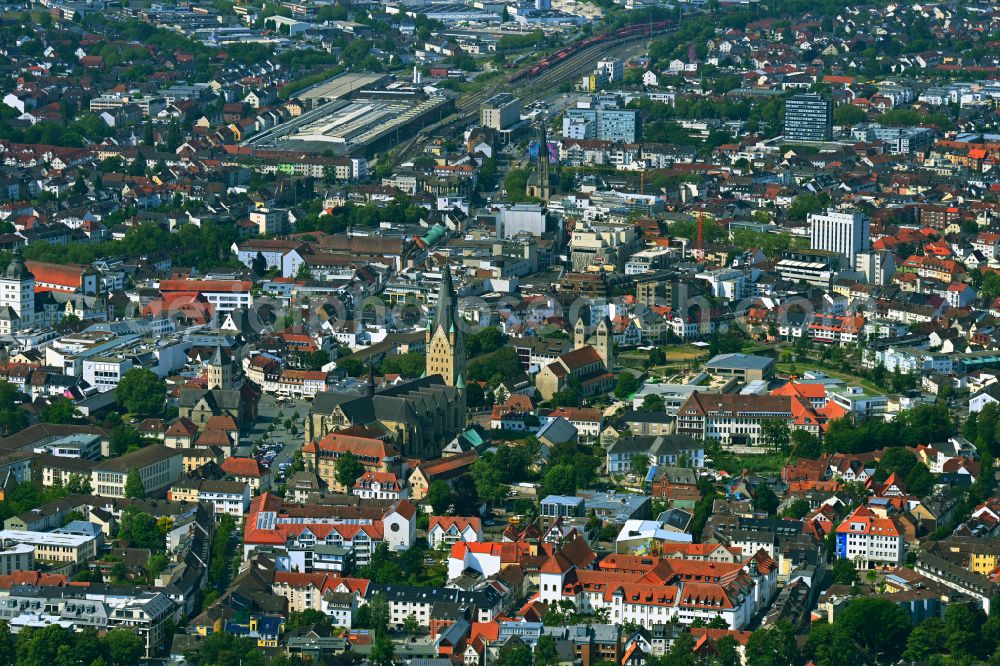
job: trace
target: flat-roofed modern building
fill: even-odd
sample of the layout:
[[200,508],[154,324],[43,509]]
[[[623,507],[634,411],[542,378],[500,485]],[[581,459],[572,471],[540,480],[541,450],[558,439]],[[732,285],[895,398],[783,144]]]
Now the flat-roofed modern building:
[[811,249],[837,252],[847,259],[847,265],[853,268],[856,264],[858,255],[870,250],[870,227],[869,220],[863,212],[851,210],[846,211],[828,210],[823,213],[811,213],[808,217]]
[[705,364],[705,370],[711,374],[723,377],[733,377],[744,383],[759,380],[768,379],[773,376],[775,367],[774,358],[738,353],[716,355]]
[[54,562],[80,564],[96,556],[97,552],[97,542],[94,537],[74,534],[12,530],[1,530],[0,535],[0,545],[6,550],[18,545],[25,545],[34,547],[34,558],[38,560]]
[[183,451],[158,444],[154,444],[117,458],[113,458],[100,463],[91,471],[91,484],[94,494],[103,497],[125,497],[125,483],[130,470],[136,469],[142,481],[146,496],[162,496],[172,484],[180,478],[183,470]]
[[814,93],[807,93],[793,96],[786,101],[784,125],[784,140],[789,141],[829,141],[832,137],[832,101]]
[[520,120],[521,101],[509,93],[500,93],[486,100],[481,106],[481,126],[497,130],[506,130]]
[[24,543],[12,543],[10,546],[0,547],[0,575],[9,575],[17,571],[30,571],[34,569],[34,556],[35,550],[32,545]]

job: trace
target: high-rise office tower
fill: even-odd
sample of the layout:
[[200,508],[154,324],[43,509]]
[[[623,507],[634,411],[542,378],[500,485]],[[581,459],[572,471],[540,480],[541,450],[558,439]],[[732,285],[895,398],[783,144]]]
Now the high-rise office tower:
[[814,93],[808,93],[793,96],[786,101],[784,124],[784,140],[789,141],[829,141],[832,137],[832,101]]

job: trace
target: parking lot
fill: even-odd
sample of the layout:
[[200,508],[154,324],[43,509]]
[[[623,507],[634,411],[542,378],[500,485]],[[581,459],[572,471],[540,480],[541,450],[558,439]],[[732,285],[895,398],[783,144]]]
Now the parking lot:
[[311,401],[294,399],[283,399],[267,394],[261,398],[258,408],[258,421],[253,429],[242,437],[239,449],[239,456],[252,456],[255,443],[259,446],[256,456],[262,465],[271,469],[276,482],[279,471],[287,464],[291,464],[294,453],[304,445],[304,424],[311,405]]

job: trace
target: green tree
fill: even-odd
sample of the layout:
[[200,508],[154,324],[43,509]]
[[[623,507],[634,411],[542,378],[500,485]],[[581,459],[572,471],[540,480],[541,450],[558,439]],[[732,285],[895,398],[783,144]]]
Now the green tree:
[[72,494],[91,494],[92,492],[91,480],[90,476],[77,473],[72,473],[70,476],[66,486],[67,491]]
[[125,454],[126,452],[140,448],[142,440],[140,434],[136,428],[128,424],[120,424],[112,430],[109,443],[109,448],[112,455],[117,457]]
[[325,614],[321,611],[311,608],[307,608],[302,611],[293,612],[289,614],[286,629],[290,631],[313,626],[324,627],[328,628],[330,625],[330,617]]
[[374,666],[392,666],[394,654],[394,645],[390,637],[384,631],[377,634],[373,643],[369,658],[369,662]]
[[724,635],[715,642],[715,653],[707,662],[708,666],[742,666],[742,659],[740,654],[739,645],[735,639],[729,635]]
[[945,647],[954,659],[959,660],[981,657],[985,656],[979,628],[983,625],[986,619],[978,608],[973,608],[970,604],[955,603],[948,605],[944,615],[945,639]]
[[858,107],[848,104],[844,104],[837,107],[834,113],[834,123],[841,126],[851,126],[862,123],[866,120],[866,115],[865,111]]
[[4,435],[10,435],[26,427],[28,422],[27,415],[21,407],[24,397],[14,385],[6,381],[0,381],[0,431]]
[[798,663],[799,657],[794,628],[790,623],[783,621],[769,627],[759,629],[750,636],[745,649],[745,654],[748,666],[786,666]]
[[113,629],[107,633],[104,640],[108,650],[108,655],[113,665],[120,666],[129,666],[137,663],[144,652],[144,644],[142,638],[137,634],[127,629]]
[[43,409],[42,414],[42,419],[45,423],[56,424],[68,424],[73,422],[79,415],[75,405],[71,400],[64,398],[57,398]]
[[532,654],[530,648],[520,641],[509,641],[498,651],[497,660],[493,663],[499,666],[532,666]]
[[124,491],[127,498],[141,499],[145,498],[145,490],[138,469],[133,467],[128,472],[126,479]]
[[377,632],[381,632],[388,628],[390,617],[390,608],[388,602],[382,594],[375,594],[368,604],[372,624],[369,626]]
[[631,457],[630,461],[632,473],[641,479],[644,479],[649,470],[650,463],[648,455],[642,454],[636,454]]
[[258,252],[251,264],[251,269],[255,276],[262,277],[267,272],[268,268],[267,260],[261,252]]
[[504,471],[499,462],[503,456],[498,455],[498,453],[489,451],[483,454],[471,467],[470,474],[474,481],[478,497],[488,504],[496,504],[504,500],[508,491]]
[[576,476],[574,468],[568,464],[558,464],[550,467],[545,474],[542,481],[542,496],[555,495],[573,496],[576,492]]
[[350,490],[354,485],[358,478],[362,476],[365,472],[364,467],[356,455],[348,451],[338,457],[335,466],[335,477],[338,483],[344,486]]
[[116,398],[129,412],[145,416],[154,416],[162,412],[166,394],[166,387],[163,381],[151,371],[143,368],[131,368],[121,379],[116,389]]
[[843,625],[858,644],[872,659],[880,662],[896,660],[905,647],[910,628],[909,618],[899,606],[890,600],[876,597],[867,597],[851,601],[836,622]]
[[119,523],[118,538],[128,543],[129,546],[137,548],[148,548],[152,550],[163,551],[165,547],[165,533],[158,525],[154,517],[141,511],[138,507],[131,505],[123,510]]
[[810,628],[805,651],[818,666],[853,666],[860,663],[864,663],[865,659],[858,649],[846,628],[839,624],[829,624],[825,622],[815,622]]
[[679,635],[674,639],[666,653],[657,661],[656,666],[697,666],[700,662],[700,658],[694,653],[695,641],[690,633],[684,632]]
[[781,514],[785,517],[800,520],[809,513],[810,507],[809,503],[805,499],[799,498],[789,504]]
[[166,554],[162,553],[157,553],[150,556],[146,563],[145,568],[150,580],[155,580],[156,577],[166,569],[170,561]]
[[533,664],[535,666],[554,666],[559,662],[559,657],[555,639],[550,635],[541,635],[535,645]]
[[217,632],[210,635],[200,642],[196,649],[185,653],[185,658],[193,663],[205,666],[258,666],[263,666],[265,662],[264,656],[257,646],[256,639],[236,636],[227,632]]
[[754,499],[754,510],[764,512],[769,514],[773,514],[780,504],[780,500],[777,496],[766,483],[760,483],[756,490],[756,495]]
[[663,412],[665,409],[664,399],[660,396],[656,394],[647,394],[644,398],[639,411],[652,412]]
[[10,630],[9,624],[5,621],[0,620],[0,666],[12,666],[16,657],[13,636]]
[[57,662],[58,650],[60,646],[68,646],[71,650],[74,643],[73,632],[59,625],[50,625],[43,628],[27,627],[21,630],[18,634],[16,644],[16,656],[15,663],[19,666],[51,666]]
[[614,394],[618,399],[623,400],[627,398],[638,389],[640,381],[634,375],[628,372],[623,372],[617,376],[616,386],[614,390]]
[[779,419],[767,419],[762,422],[761,427],[761,438],[766,448],[773,452],[778,452],[786,450],[789,446],[790,442],[790,433],[787,421]]
[[832,571],[834,578],[834,583],[845,585],[854,585],[859,582],[859,578],[856,566],[852,560],[848,558],[839,558],[833,563]]
[[456,514],[462,516],[473,516],[478,515],[482,500],[479,495],[475,479],[470,474],[464,474],[453,481],[453,498]]
[[442,515],[446,513],[451,506],[454,500],[450,486],[446,481],[440,480],[436,480],[429,486],[426,497],[427,502],[431,505],[433,512],[438,515]]
[[817,459],[822,453],[822,448],[821,441],[818,436],[805,430],[797,429],[792,432],[790,437],[791,443],[791,456],[812,459]]
[[915,627],[907,638],[905,650],[902,655],[904,660],[916,662],[924,661],[935,655],[942,654],[945,649],[945,644],[947,637],[947,630],[943,621],[937,617],[932,617],[926,619]]

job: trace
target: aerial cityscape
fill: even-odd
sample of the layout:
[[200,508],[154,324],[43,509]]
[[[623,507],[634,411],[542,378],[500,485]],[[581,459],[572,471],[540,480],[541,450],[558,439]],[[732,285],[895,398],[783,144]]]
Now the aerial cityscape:
[[886,0],[211,0],[0,0],[0,666],[1000,666],[1000,4],[967,0],[901,4]]

